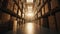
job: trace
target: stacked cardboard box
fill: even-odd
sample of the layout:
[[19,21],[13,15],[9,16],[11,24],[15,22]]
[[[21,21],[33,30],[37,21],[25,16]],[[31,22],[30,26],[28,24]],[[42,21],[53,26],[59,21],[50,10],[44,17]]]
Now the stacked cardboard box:
[[46,3],[45,6],[45,12],[46,14],[49,10],[48,9],[48,3]]
[[57,14],[56,12],[56,16],[57,26],[58,30],[60,31],[60,12],[58,12]]
[[47,0],[44,0],[45,3]]
[[44,18],[43,23],[44,23],[43,26],[44,27],[48,28],[48,23],[47,18]]
[[41,4],[42,7],[43,4],[43,0],[40,0]]
[[0,0],[0,9],[2,5],[2,2],[4,1]]
[[38,15],[38,17],[41,17],[41,12],[39,12]]
[[41,28],[43,24],[43,18],[41,18]]
[[41,27],[41,19],[39,19],[39,24]]
[[14,12],[17,14],[18,7],[15,3],[14,8]]
[[45,7],[43,7],[42,10],[42,15],[44,15],[45,8],[44,10]]
[[53,9],[59,6],[58,3],[58,1],[56,0],[51,0],[51,9]]
[[47,19],[46,18],[42,18],[41,20],[41,24],[43,27],[47,27]]
[[54,16],[50,16],[48,17],[49,23],[49,27],[51,32],[56,32],[55,20]]
[[[0,14],[2,16],[0,18],[2,19],[0,19],[3,23],[9,21],[10,19],[10,15],[2,12],[2,10]],[[6,9],[8,4],[8,0],[2,0],[4,1],[1,0],[1,5],[3,6],[0,6],[1,8]]]
[[9,0],[8,2],[7,9],[11,10],[12,11],[13,11],[13,7],[14,3],[13,0]]

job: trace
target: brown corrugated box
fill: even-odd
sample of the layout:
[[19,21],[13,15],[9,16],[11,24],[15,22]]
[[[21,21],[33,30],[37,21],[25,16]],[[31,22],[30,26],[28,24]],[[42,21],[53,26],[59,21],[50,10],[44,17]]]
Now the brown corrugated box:
[[50,16],[48,17],[49,23],[49,27],[51,32],[56,32],[55,20],[54,16]]
[[45,10],[43,6],[42,11],[42,15],[44,15],[44,10]]
[[51,9],[53,9],[59,6],[58,3],[58,1],[56,0],[51,0]]
[[8,2],[7,9],[8,9],[12,11],[13,11],[13,6],[14,4],[12,0],[9,0]]
[[48,3],[46,3],[45,6],[45,13],[49,12],[48,11]]
[[60,31],[60,12],[56,13],[56,18],[58,30]]

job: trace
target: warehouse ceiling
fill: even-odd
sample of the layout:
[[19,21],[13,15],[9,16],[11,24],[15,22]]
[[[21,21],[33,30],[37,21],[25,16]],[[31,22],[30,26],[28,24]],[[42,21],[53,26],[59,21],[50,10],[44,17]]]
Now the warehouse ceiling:
[[[34,17],[38,10],[37,10],[37,6],[39,4],[39,0],[25,0],[25,2],[23,2],[23,9],[24,11],[23,12],[25,13],[25,19],[27,19],[27,20],[34,20],[35,18]],[[24,1],[24,0],[23,0]],[[33,19],[32,19],[33,18]]]

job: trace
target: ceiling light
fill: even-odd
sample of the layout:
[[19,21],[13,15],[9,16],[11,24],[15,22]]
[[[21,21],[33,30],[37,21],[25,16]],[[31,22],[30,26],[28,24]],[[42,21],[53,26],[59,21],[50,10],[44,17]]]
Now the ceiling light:
[[26,0],[28,4],[29,3],[33,3],[33,0]]
[[34,15],[34,13],[30,12],[31,13],[26,13],[27,17],[33,17]]

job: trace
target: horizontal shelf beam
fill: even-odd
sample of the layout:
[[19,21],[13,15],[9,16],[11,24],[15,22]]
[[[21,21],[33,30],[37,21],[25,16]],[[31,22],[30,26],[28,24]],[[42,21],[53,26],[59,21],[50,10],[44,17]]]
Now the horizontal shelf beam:
[[47,17],[51,15],[53,15],[58,12],[60,12],[60,7],[56,7],[58,8],[53,9],[47,13],[43,15],[40,17],[39,17],[33,21],[40,19],[41,18]]
[[0,12],[3,12],[10,15],[20,19],[24,19],[22,18],[18,15],[16,14],[12,11],[8,9],[0,8]]
[[13,0],[16,5],[17,5],[21,12],[23,11],[19,6],[19,2],[18,4],[15,0]]
[[[34,15],[36,15],[41,11],[42,7],[44,7],[47,2],[48,4],[48,1],[46,0],[39,9],[38,12]],[[52,0],[50,0],[50,1],[51,1]]]

